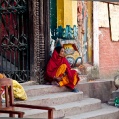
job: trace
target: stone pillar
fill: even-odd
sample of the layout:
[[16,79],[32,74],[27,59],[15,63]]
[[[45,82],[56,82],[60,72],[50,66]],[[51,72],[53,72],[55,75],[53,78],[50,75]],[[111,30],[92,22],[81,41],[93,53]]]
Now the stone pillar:
[[92,62],[93,58],[93,15],[92,17],[93,13],[93,2],[91,1],[87,1],[88,17],[88,28],[87,26],[88,30],[88,35],[87,33],[88,37],[88,62],[92,64],[93,60]]
[[62,26],[63,28],[64,24],[64,0],[57,0],[57,27],[60,26]]
[[49,56],[50,52],[50,0],[45,0],[43,7],[44,7],[44,21],[43,19],[44,23],[44,34],[45,48],[45,68],[48,62],[49,58],[50,54]]
[[96,2],[93,2],[93,62],[94,64],[92,65],[95,65],[99,67],[99,34],[98,21],[98,1],[94,1]]
[[34,80],[33,77],[34,79],[34,74],[33,76],[34,72],[34,37],[33,30],[34,32],[33,26],[34,28],[33,24],[34,26],[33,21],[33,12],[34,14],[33,9],[33,0],[29,0],[28,3],[28,7],[29,11],[28,9],[29,13],[29,29],[30,27],[29,32],[29,37],[30,41],[29,39],[30,45],[30,80]]
[[77,1],[67,0],[57,0],[57,26],[62,26],[64,29],[66,26],[67,25],[71,25],[69,26],[73,27],[73,25],[77,25],[77,15],[76,17],[77,9]]
[[[39,51],[38,49],[39,55],[38,60],[39,72],[40,70],[39,75],[40,73],[39,77],[40,79],[39,78],[39,83],[42,83],[44,79],[44,73],[45,59],[45,48],[44,33],[44,21],[43,17],[44,19],[43,8],[43,4],[44,4],[43,0],[40,0],[39,3],[39,43],[38,41],[39,47]],[[47,35],[46,33],[45,35]]]
[[77,4],[77,15],[78,29],[78,39],[80,43],[80,55],[82,58],[82,64],[84,60],[83,59],[83,42],[84,30],[83,17],[82,13],[83,5],[82,1],[78,1]]
[[34,10],[33,19],[33,24],[34,28],[33,26],[34,32],[34,73],[35,73],[34,77],[36,81],[40,83],[42,79],[43,67],[44,67],[45,57],[45,47],[44,38],[43,21],[43,0],[34,0],[33,3],[33,12]]
[[39,39],[40,39],[39,32],[39,17],[40,19],[39,14],[39,0],[33,0],[33,29],[34,33],[33,31],[34,37],[34,80],[39,81],[40,77],[39,78],[40,64],[40,56],[39,53],[40,55],[39,51],[40,53]]
[[77,1],[72,1],[72,19],[73,17],[72,21],[72,25],[76,25],[77,27]]
[[50,32],[49,28],[50,30],[49,23],[49,0],[45,0],[45,2],[42,0],[33,0],[33,28],[34,34],[33,32],[34,36],[34,75],[35,73],[34,77],[34,81],[35,79],[39,84],[43,83],[44,79],[44,73],[45,67],[47,63],[49,54],[50,42],[49,44],[50,37],[49,30]]

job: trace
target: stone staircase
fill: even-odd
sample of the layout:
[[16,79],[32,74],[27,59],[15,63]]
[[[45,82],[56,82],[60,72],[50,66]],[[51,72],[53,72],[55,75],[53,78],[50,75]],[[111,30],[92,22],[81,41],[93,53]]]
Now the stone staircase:
[[[84,95],[82,91],[81,91],[77,93],[70,92],[67,88],[64,87],[60,88],[56,86],[50,85],[39,85],[33,84],[35,85],[23,85],[28,97],[28,100],[26,101],[15,101],[15,103],[21,103],[37,105],[48,106],[55,107],[54,115],[54,119],[119,119],[119,109],[115,107],[110,106],[105,104],[102,104],[100,99],[92,98],[90,98]],[[16,110],[24,110],[25,112],[24,118],[32,118],[32,119],[36,118],[47,119],[47,111],[41,110],[24,109],[20,108],[16,108]],[[1,114],[0,117],[5,117],[8,115],[5,115]]]

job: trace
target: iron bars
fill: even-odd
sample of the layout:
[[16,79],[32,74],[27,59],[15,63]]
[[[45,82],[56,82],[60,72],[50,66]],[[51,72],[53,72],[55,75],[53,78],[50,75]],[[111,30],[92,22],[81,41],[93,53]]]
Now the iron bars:
[[1,58],[0,70],[1,72],[6,74],[9,77],[15,79],[20,82],[24,82],[29,80],[30,71],[29,70],[29,49],[28,30],[28,21],[27,17],[28,13],[27,8],[27,1],[25,0],[0,0],[0,60]]

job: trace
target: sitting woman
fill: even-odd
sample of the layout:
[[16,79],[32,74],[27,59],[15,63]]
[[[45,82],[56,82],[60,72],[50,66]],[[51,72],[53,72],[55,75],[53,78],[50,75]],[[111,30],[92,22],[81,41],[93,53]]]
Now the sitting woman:
[[59,46],[55,48],[51,58],[50,57],[50,61],[48,63],[46,71],[46,80],[50,82],[51,83],[55,81],[56,83],[57,81],[58,86],[65,86],[69,88],[74,92],[78,92],[78,91],[75,87],[79,80],[79,78],[77,72],[74,70],[72,70],[66,58],[65,59],[64,48],[60,46]]

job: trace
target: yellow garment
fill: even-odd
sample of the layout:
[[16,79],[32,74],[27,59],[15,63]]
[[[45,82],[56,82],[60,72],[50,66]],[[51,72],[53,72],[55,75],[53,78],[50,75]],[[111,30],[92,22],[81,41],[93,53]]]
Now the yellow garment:
[[[60,77],[59,76],[64,74],[66,70],[67,67],[66,64],[62,64],[58,69],[56,73],[56,77]],[[59,85],[62,86],[63,86],[69,83],[69,81],[67,75],[62,78],[62,81],[59,82]]]
[[[66,70],[67,67],[66,64],[62,64],[58,69],[56,73],[56,77],[58,77],[64,74]],[[61,79],[63,80],[59,82],[59,86],[63,86],[69,83],[68,76],[66,75]],[[73,86],[74,85],[76,85],[77,81],[77,72],[74,76]]]
[[0,73],[0,78],[5,78],[6,76],[5,75]]
[[[25,91],[23,87],[15,80],[11,80],[13,81],[13,92],[14,98],[22,100],[27,100],[27,96]],[[0,78],[5,78],[6,77],[5,74],[0,73]],[[3,95],[3,97],[4,97],[4,96]]]
[[77,83],[77,73],[74,75],[74,79],[73,84],[76,85]]
[[23,87],[15,80],[11,80],[13,81],[13,90],[14,98],[22,100],[27,100],[27,96],[25,91]]

